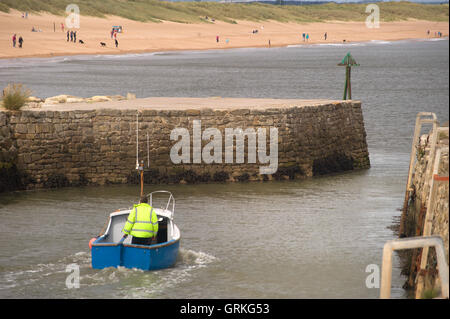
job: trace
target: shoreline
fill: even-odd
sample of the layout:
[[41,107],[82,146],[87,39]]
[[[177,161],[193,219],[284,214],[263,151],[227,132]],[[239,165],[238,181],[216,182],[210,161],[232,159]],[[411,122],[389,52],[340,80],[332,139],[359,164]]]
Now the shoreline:
[[[80,27],[77,31],[77,43],[66,40],[67,28],[62,29],[64,17],[43,13],[36,15],[32,14],[26,19],[21,17],[20,12],[12,11],[8,13],[0,12],[0,59],[35,58],[48,58],[62,56],[87,55],[116,55],[182,51],[196,51],[239,48],[276,48],[296,45],[335,44],[348,44],[374,41],[392,41],[422,39],[440,39],[448,37],[449,22],[412,20],[389,22],[381,22],[380,28],[367,28],[364,22],[346,21],[337,21],[306,23],[300,23],[269,21],[239,21],[235,24],[218,21],[211,24],[188,24],[164,21],[160,23],[140,22],[112,16],[104,18],[81,16]],[[123,25],[123,33],[117,34],[118,47],[116,47],[110,33],[112,25]],[[13,33],[24,38],[23,48],[13,47],[12,42]],[[309,34],[309,41],[302,40],[302,34]],[[442,37],[435,37],[438,32],[443,32]],[[42,32],[31,32],[32,27]],[[105,45],[101,46],[102,41]]]
[[0,57],[0,61],[5,60],[40,59],[44,59],[58,57],[92,56],[101,56],[118,55],[120,56],[144,54],[178,52],[196,52],[215,51],[239,49],[262,49],[281,48],[319,46],[335,46],[333,45],[351,46],[357,44],[369,44],[377,42],[383,42],[394,43],[402,41],[441,41],[450,40],[449,36],[446,36],[438,38],[404,38],[385,40],[371,40],[348,42],[344,43],[340,42],[314,43],[300,43],[280,45],[275,45],[268,47],[263,45],[255,46],[240,46],[220,48],[204,48],[166,49],[158,50],[160,49],[137,50],[129,50],[117,52],[108,52],[106,53],[101,51],[89,53],[90,52],[82,53],[51,53],[28,55],[13,57]]

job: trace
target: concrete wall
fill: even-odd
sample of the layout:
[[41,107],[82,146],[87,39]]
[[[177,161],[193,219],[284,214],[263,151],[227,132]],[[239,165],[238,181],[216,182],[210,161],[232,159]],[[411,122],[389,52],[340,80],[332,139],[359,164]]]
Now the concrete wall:
[[[151,183],[190,183],[197,182],[262,180],[300,178],[352,169],[368,168],[370,164],[363,118],[360,102],[351,101],[286,107],[257,109],[244,108],[215,110],[210,108],[179,110],[141,109],[139,115],[140,158],[147,162],[147,132],[149,136],[150,160],[150,169],[145,172],[145,181]],[[136,166],[136,109],[114,109],[96,108],[94,103],[91,110],[46,111],[40,110],[0,111],[0,162],[15,164],[27,188],[75,185],[137,182]],[[243,164],[173,164],[170,158],[170,150],[176,141],[170,139],[171,130],[177,127],[187,128],[192,135],[193,120],[200,120],[202,130],[213,126],[223,133],[225,128],[266,128],[268,141],[269,127],[278,128],[278,170],[275,174],[259,175],[260,163],[247,163],[247,155]]]

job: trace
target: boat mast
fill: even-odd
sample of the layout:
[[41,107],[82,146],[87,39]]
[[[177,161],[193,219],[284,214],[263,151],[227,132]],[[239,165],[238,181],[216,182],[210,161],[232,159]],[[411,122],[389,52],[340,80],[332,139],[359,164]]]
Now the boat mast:
[[140,169],[139,168],[138,153],[139,146],[138,145],[139,141],[138,137],[139,131],[138,120],[139,112],[137,112],[136,119],[136,170]]
[[144,194],[143,189],[143,181],[144,163],[142,159],[141,164],[139,164],[139,158],[138,154],[139,150],[139,137],[138,139],[139,131],[139,123],[138,121],[139,111],[137,112],[136,121],[136,170],[138,170],[140,174],[140,196],[141,198]]

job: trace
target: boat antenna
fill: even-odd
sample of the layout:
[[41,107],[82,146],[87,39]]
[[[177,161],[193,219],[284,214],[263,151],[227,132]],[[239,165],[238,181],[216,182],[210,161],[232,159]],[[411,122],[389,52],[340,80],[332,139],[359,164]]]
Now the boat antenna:
[[141,164],[139,167],[140,177],[140,187],[141,185],[140,192],[140,197],[142,198],[144,195],[143,187],[144,185],[144,162],[142,159]]
[[136,119],[136,170],[139,170],[139,161],[138,157],[139,145],[139,137],[138,139],[139,129],[138,120],[139,112],[137,112]]
[[149,153],[149,135],[147,130],[147,167],[150,168],[150,164]]
[[138,110],[136,117],[136,169],[140,174],[140,197],[143,197],[144,193],[143,192],[143,185],[144,183],[143,178],[144,166],[144,162],[142,159],[140,165],[139,162],[139,155],[138,157],[139,151],[139,137],[138,139],[139,131],[139,124],[138,119],[139,115],[139,111]]

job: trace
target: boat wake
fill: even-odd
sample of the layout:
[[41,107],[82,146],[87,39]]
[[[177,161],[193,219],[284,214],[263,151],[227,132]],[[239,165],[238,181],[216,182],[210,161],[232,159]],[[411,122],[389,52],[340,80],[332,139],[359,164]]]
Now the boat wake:
[[217,260],[217,258],[207,253],[181,249],[176,263],[174,267],[155,271],[147,272],[135,269],[117,269],[117,272],[125,271],[135,273],[134,277],[139,279],[139,285],[130,278],[122,281],[122,284],[126,284],[125,289],[118,291],[115,297],[126,298],[173,298],[172,292],[174,288],[193,279],[196,270],[200,269]]
[[70,270],[68,266],[73,264],[78,265],[81,274],[81,269],[87,269],[90,265],[91,260],[89,252],[78,252],[50,263],[42,263],[31,265],[2,268],[0,272],[0,297],[12,298],[23,297],[30,297],[29,294],[34,291],[34,297],[45,297],[44,292],[61,285],[62,289],[66,288],[65,282]]
[[[49,263],[15,267],[10,270],[4,268],[0,270],[0,298],[58,297],[82,297],[98,296],[99,290],[103,296],[126,298],[161,298],[170,297],[168,290],[182,283],[191,280],[196,270],[206,267],[218,259],[213,255],[199,251],[180,249],[176,264],[170,268],[149,272],[134,268],[130,269],[123,267],[111,267],[100,270],[92,269],[91,264],[91,255],[89,251],[78,252]],[[67,289],[66,280],[73,271],[72,265],[78,266],[79,272],[79,289]],[[111,286],[121,288],[111,290]],[[52,293],[58,294],[53,297]]]
[[189,266],[193,266],[200,267],[205,266],[210,263],[215,261],[217,258],[209,254],[202,252],[196,252],[196,251],[180,249],[179,256],[178,254],[177,264]]

